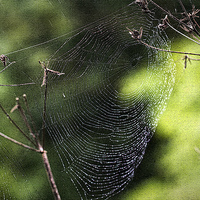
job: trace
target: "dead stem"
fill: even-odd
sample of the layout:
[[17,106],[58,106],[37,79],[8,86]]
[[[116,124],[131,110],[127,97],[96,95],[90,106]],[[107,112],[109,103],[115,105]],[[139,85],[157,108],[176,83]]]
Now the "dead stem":
[[[8,65],[6,67],[6,64],[4,64],[4,67],[0,72],[1,73],[4,71],[10,66],[15,63],[17,62],[14,61],[12,62]],[[2,62],[3,62],[3,61],[2,60]]]
[[182,54],[189,55],[193,55],[200,56],[200,54],[196,53],[186,52],[176,51],[163,49],[152,46],[148,44],[141,40],[139,41],[142,45],[143,44],[148,47],[152,49],[154,49],[160,51],[173,53]]
[[10,141],[16,144],[28,149],[36,152],[40,152],[40,150],[35,149],[29,146],[15,140],[16,139],[11,138],[0,132],[0,136],[1,136]]
[[44,149],[45,142],[45,138],[46,128],[46,110],[47,96],[47,86],[48,72],[46,73],[45,82],[46,80],[45,86],[44,99],[43,114],[43,119],[42,130],[43,134],[42,135],[43,139],[41,140],[43,141],[42,144],[44,145],[42,145]]
[[[23,98],[26,106],[26,109],[31,120],[32,125],[34,129],[35,135],[37,132],[36,127],[36,126],[33,119],[32,115],[30,111],[27,98],[26,94],[23,94]],[[37,135],[38,135],[39,134],[37,134]]]
[[[43,69],[44,69],[44,73],[43,80],[41,87],[45,85],[44,96],[43,114],[42,132],[42,147],[40,144],[40,149],[44,149],[44,148],[45,144],[46,125],[46,113],[47,99],[48,81],[48,74],[49,72],[53,73],[57,75],[60,75],[65,74],[52,70],[48,69],[47,67],[48,66],[49,62],[48,62],[47,66],[43,62],[39,61],[39,65],[40,63]],[[53,195],[54,195],[55,200],[61,200],[56,184],[53,176],[49,161],[47,156],[47,152],[44,150],[43,151],[42,156],[45,169],[47,173],[48,179],[49,180]]]
[[[44,149],[40,143],[39,139],[38,139],[32,131],[25,114],[19,103],[19,99],[17,97],[17,103],[12,110],[18,109],[20,113],[25,124],[29,130],[32,134],[30,135],[36,140],[36,144],[34,144],[30,138],[24,133],[20,127],[16,124],[5,110],[1,104],[0,103],[0,107],[4,113],[8,118],[23,135],[34,145],[37,149],[31,147],[15,140],[16,139],[11,138],[0,132],[0,136],[16,144],[25,148],[42,154],[42,157],[45,169],[51,188],[53,195],[55,200],[61,200],[61,198],[58,191],[53,175],[48,158],[47,153]],[[44,101],[44,105],[43,116],[44,116],[43,120],[45,121],[46,105],[46,100]],[[47,85],[46,83],[45,95],[45,99],[46,99],[47,91]],[[43,122],[43,133],[44,135],[45,127],[45,122]],[[23,95],[25,99],[27,102],[26,95]]]
[[[193,42],[194,42],[199,45],[200,45],[200,43],[196,41],[184,34],[173,27],[170,23],[166,22],[169,27],[181,35],[190,40]],[[199,39],[191,33],[189,34],[192,34],[193,37],[199,41]]]
[[15,105],[11,111],[12,113],[15,109],[19,109],[18,110],[23,120],[31,135],[35,141],[36,143],[33,145],[38,146],[37,141],[37,140],[34,133],[33,132],[31,127],[28,121],[23,109],[22,108],[19,102],[19,98],[16,98],[16,103],[17,101],[16,107]]
[[141,33],[140,33],[142,28],[140,28],[140,31],[135,30],[135,29],[132,30],[128,28],[126,29],[130,32],[129,33],[133,39],[137,40],[138,42],[152,49],[154,49],[160,51],[173,53],[182,54],[189,55],[193,55],[200,56],[200,54],[196,53],[186,52],[176,51],[163,49],[152,46],[148,44],[141,40],[141,36],[142,37]]
[[[152,0],[149,0],[149,2],[150,2],[154,5],[159,9],[165,13],[173,19],[179,23],[180,26],[180,24],[184,26],[182,27],[187,27],[187,29],[192,31],[195,32],[199,37],[200,35],[200,33],[193,27],[194,29],[192,30],[190,25],[184,22],[184,20],[181,20],[177,18],[172,14],[170,13],[172,12],[169,12],[157,4]],[[186,11],[186,15],[188,15],[187,13]],[[179,2],[183,3],[180,1],[179,1]],[[192,19],[188,20],[191,21],[191,20]],[[190,18],[189,15],[188,17]]]
[[54,178],[52,172],[48,158],[47,153],[47,151],[43,151],[42,156],[45,169],[50,183],[51,187],[54,197],[55,200],[61,200],[61,198],[58,191]]
[[22,84],[8,84],[4,85],[0,84],[0,86],[14,87],[20,86],[33,85],[36,83],[24,83]]
[[17,129],[21,132],[23,136],[35,146],[34,142],[28,137],[25,133],[14,121],[13,119],[12,121],[12,119],[9,115],[5,110],[1,104],[0,103],[0,107],[1,109],[7,117]]

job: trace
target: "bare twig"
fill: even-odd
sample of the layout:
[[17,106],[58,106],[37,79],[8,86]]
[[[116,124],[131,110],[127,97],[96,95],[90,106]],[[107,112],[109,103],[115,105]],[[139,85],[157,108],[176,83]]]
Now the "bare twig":
[[[190,40],[193,42],[194,42],[199,45],[200,45],[200,43],[194,40],[181,32],[176,29],[171,25],[167,22],[167,25],[172,29],[181,35]],[[195,38],[196,39],[199,41],[199,39]],[[192,34],[192,33],[191,32],[191,34]]]
[[184,27],[187,27],[187,29],[193,31],[199,36],[200,36],[200,33],[195,29],[194,28],[193,26],[192,28],[190,23],[188,24],[183,21],[185,20],[181,20],[176,17],[172,14],[157,4],[152,0],[149,0],[149,2],[150,2],[154,5],[159,9],[165,13],[170,17],[176,21]]
[[18,145],[33,151],[38,152],[40,153],[41,151],[37,149],[35,149],[29,146],[15,140],[16,139],[11,138],[4,134],[0,132],[0,136],[1,136],[10,141]]
[[17,104],[12,108],[11,112],[12,112],[17,109],[18,109],[23,120],[31,135],[35,141],[35,146],[38,147],[38,142],[36,137],[32,130],[32,129],[28,121],[23,109],[22,108],[19,102],[19,98],[16,98],[16,100]]
[[46,126],[46,111],[47,97],[47,88],[48,90],[47,84],[48,76],[48,72],[45,70],[46,71],[45,84],[44,99],[43,114],[43,118],[42,129],[43,135],[42,133],[43,141],[43,147],[44,149],[45,140]]
[[[4,64],[4,67],[0,72],[1,73],[4,71],[10,66],[15,63],[17,62],[14,61],[10,63],[8,63],[10,64],[6,66],[6,64]],[[2,60],[2,62],[3,62],[3,61]],[[5,62],[6,62],[6,61],[5,60]]]
[[[39,147],[42,149],[44,149],[45,142],[46,126],[46,111],[47,99],[48,81],[48,73],[50,72],[59,75],[61,75],[65,73],[56,72],[58,71],[51,70],[46,67],[45,63],[44,63],[40,61],[39,62],[44,70],[44,74],[43,81],[41,86],[45,85],[44,97],[43,114],[42,132],[42,146]],[[56,184],[53,176],[49,161],[47,156],[47,152],[44,150],[42,154],[43,161],[45,169],[47,173],[47,174],[51,187],[55,200],[61,200]]]
[[21,132],[23,136],[35,146],[34,142],[29,138],[26,134],[15,122],[6,111],[0,103],[0,107],[1,109],[7,117],[17,129]]
[[13,87],[23,86],[30,85],[34,85],[36,83],[25,83],[21,84],[8,84],[4,85],[0,84],[0,86]]
[[47,151],[43,151],[42,156],[45,169],[47,173],[47,174],[51,187],[54,197],[55,200],[61,200],[61,198],[58,191],[53,175],[50,165],[47,154]]
[[43,80],[41,87],[45,85],[46,85],[48,72],[58,75],[58,76],[63,75],[66,73],[60,73],[62,72],[52,70],[48,68],[47,68],[49,64],[49,62],[47,63],[47,67],[44,62],[39,61],[39,63],[42,67],[44,69],[44,73]]
[[[1,104],[0,103],[0,107],[4,113],[8,118],[23,135],[31,142],[32,142],[34,146],[36,146],[37,149],[33,148],[18,141],[12,138],[11,138],[0,132],[0,136],[16,144],[25,148],[42,154],[42,157],[46,173],[47,173],[48,180],[49,180],[53,195],[55,200],[61,200],[61,198],[58,191],[53,175],[48,158],[47,153],[44,149],[40,143],[39,139],[38,139],[33,132],[31,135],[36,141],[36,143],[35,145],[32,141],[22,130],[11,118],[7,112],[5,110]],[[13,111],[17,109],[18,109],[23,119],[25,124],[29,130],[31,132],[32,132],[31,128],[28,122],[25,114],[19,103],[19,99],[17,97],[17,103],[12,110]],[[43,134],[45,134],[45,123],[46,105],[46,100],[44,101],[43,120]],[[47,85],[46,83],[45,95],[45,99],[46,99],[47,91]],[[27,102],[26,95],[23,95],[25,99]],[[44,142],[43,140],[43,144],[44,146]]]
[[26,110],[27,110],[29,117],[30,115],[32,125],[34,129],[35,135],[37,133],[36,126],[33,119],[32,115],[30,111],[27,98],[26,94],[23,94],[23,98],[26,106]]
[[[182,54],[189,55],[193,55],[200,56],[200,54],[196,53],[187,52],[175,51],[163,49],[152,46],[148,44],[141,40],[142,35],[141,35],[139,31],[135,30],[136,29],[131,30],[128,28],[126,29],[130,32],[129,33],[133,39],[135,39],[140,43],[152,49],[154,49],[160,51],[168,52],[173,53]],[[140,30],[142,29],[141,27]],[[140,37],[137,36],[139,35]]]
[[49,62],[47,63],[47,67],[44,62],[39,61],[39,63],[42,67],[44,69],[44,73],[43,80],[41,87],[45,85],[44,100],[43,115],[43,123],[42,127],[43,133],[43,149],[44,147],[45,134],[46,120],[46,109],[47,93],[47,88],[48,74],[49,72],[55,74],[59,76],[65,74],[63,73],[49,69],[50,68],[47,68],[49,64]]

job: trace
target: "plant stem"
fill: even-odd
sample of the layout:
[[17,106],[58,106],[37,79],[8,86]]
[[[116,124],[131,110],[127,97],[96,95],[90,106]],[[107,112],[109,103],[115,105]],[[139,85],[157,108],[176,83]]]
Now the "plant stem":
[[30,111],[27,98],[26,94],[23,94],[23,98],[26,106],[26,110],[27,110],[29,117],[30,115],[32,125],[34,129],[36,135],[35,134],[35,138],[37,135],[37,138],[34,139],[38,140],[38,134],[37,133],[36,126],[34,122],[33,117]]
[[0,84],[0,86],[12,87],[23,86],[30,85],[34,85],[36,83],[25,83],[21,84],[5,84],[7,85]]
[[47,153],[48,152],[43,150],[42,155],[44,166],[49,180],[53,195],[54,195],[54,199],[57,200],[61,200],[61,198],[58,191],[54,178],[52,172],[48,158]]
[[[18,109],[23,120],[30,133],[32,137],[35,141],[35,143],[36,141],[35,146],[38,146],[37,142],[38,143],[36,136],[35,138],[35,135],[32,130],[30,125],[24,112],[19,102],[19,98],[16,98],[17,103],[16,108]],[[15,109],[15,108],[16,107],[12,108]]]
[[138,40],[138,43],[139,41],[142,45],[143,44],[148,47],[152,49],[154,49],[160,51],[168,52],[173,53],[183,54],[188,55],[193,55],[200,56],[200,54],[198,53],[185,52],[177,51],[162,49],[158,48],[150,45],[141,40]]
[[33,151],[40,153],[42,153],[42,157],[46,173],[47,173],[48,180],[49,180],[52,192],[54,196],[54,199],[57,200],[61,200],[61,198],[58,191],[53,175],[48,158],[47,153],[47,151],[43,150],[42,146],[39,144],[38,150],[31,147],[15,140],[16,139],[11,138],[0,132],[0,136],[1,136],[10,141],[18,145]]
[[53,175],[48,158],[47,153],[47,151],[43,150],[44,148],[45,142],[46,124],[46,111],[47,101],[48,79],[48,74],[49,70],[44,63],[43,63],[39,61],[39,62],[42,66],[44,70],[44,73],[43,82],[41,86],[45,85],[44,98],[43,116],[42,133],[43,131],[42,140],[42,147],[39,142],[39,149],[41,149],[44,166],[49,180],[53,195],[55,200],[61,200],[61,198],[58,191]]
[[[168,26],[175,31],[186,38],[192,41],[193,42],[197,43],[196,44],[200,45],[200,43],[194,40],[181,32],[176,29],[168,23],[167,24]],[[194,35],[192,36],[196,38],[194,39],[200,40],[194,36]]]
[[1,109],[7,117],[14,125],[23,135],[23,136],[35,146],[34,142],[27,136],[24,132],[14,121],[13,119],[12,121],[12,119],[0,103],[0,107]]
[[8,67],[14,63],[17,63],[14,61],[12,62],[3,69],[0,71],[0,73],[1,73],[7,69]]
[[46,68],[46,66],[44,70],[45,76],[45,85],[44,100],[43,115],[43,121],[42,128],[43,132],[42,137],[42,143],[44,149],[45,139],[46,125],[46,110],[47,96],[47,86],[48,72]]
[[[169,16],[180,24],[181,24],[190,29],[190,26],[186,23],[185,23],[179,19],[177,18],[172,14],[157,4],[152,0],[149,0],[149,2],[150,2],[155,5],[155,6],[161,10]],[[200,36],[199,32],[195,29],[193,31],[199,36]],[[187,15],[187,12],[186,13]]]
[[29,146],[15,140],[16,139],[11,138],[0,132],[0,136],[5,137],[3,138],[7,139],[12,142],[23,147],[36,152],[40,152],[40,150],[35,149]]

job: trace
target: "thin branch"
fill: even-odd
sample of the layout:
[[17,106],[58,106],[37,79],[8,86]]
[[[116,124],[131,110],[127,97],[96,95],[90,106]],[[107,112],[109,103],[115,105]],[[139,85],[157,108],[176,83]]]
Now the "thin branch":
[[138,31],[134,29],[132,30],[127,27],[127,29],[129,32],[129,33],[133,39],[137,40],[138,42],[152,49],[154,49],[160,51],[174,53],[189,55],[193,55],[200,56],[200,54],[187,52],[175,51],[163,49],[152,46],[148,44],[141,40],[142,37],[141,32],[142,28],[140,28],[140,31]]
[[46,63],[44,63],[40,61],[39,62],[39,63],[42,67],[44,69],[44,73],[43,80],[41,87],[45,85],[44,99],[43,112],[43,116],[42,131],[42,144],[43,142],[42,146],[44,150],[45,137],[46,129],[46,110],[47,94],[47,89],[48,73],[48,69],[45,64]]
[[[52,192],[55,200],[61,200],[61,198],[58,191],[53,175],[48,158],[47,153],[41,145],[37,137],[37,148],[39,149],[35,149],[29,146],[15,140],[16,139],[11,138],[0,132],[0,136],[18,145],[33,151],[40,153],[42,153],[42,157],[46,173],[47,173],[48,180],[49,180]],[[23,135],[31,142],[32,142],[29,137],[26,136],[26,135],[17,124],[13,121],[9,115],[2,106],[0,103],[0,107],[4,113],[8,118]],[[44,102],[43,118],[44,116],[43,120],[45,119],[46,109],[46,100]],[[15,109],[20,109],[18,110],[23,113],[20,114],[24,115],[22,108],[18,108],[21,106],[18,104],[13,108]],[[45,132],[45,121],[43,121],[43,135]],[[26,123],[26,116],[25,119],[22,115],[22,118],[24,118],[24,121],[27,127],[29,125],[27,121]],[[46,98],[47,92],[47,85],[46,83],[45,96],[45,100]],[[43,144],[44,146],[44,142],[43,140]]]
[[196,15],[199,11],[200,13],[200,9],[195,10],[195,6],[193,4],[192,8],[193,6],[192,11],[193,9],[192,14],[192,16],[191,14],[193,21],[194,21],[198,28],[200,28],[200,27],[196,20],[195,21],[195,17],[199,17],[198,18],[200,17]]
[[16,139],[11,138],[0,132],[0,136],[5,137],[3,138],[7,139],[12,142],[18,145],[33,151],[37,152],[41,152],[42,151],[33,148],[29,146],[15,140]]
[[[47,99],[48,81],[48,73],[50,72],[58,75],[62,75],[65,73],[56,72],[58,71],[51,70],[46,67],[45,63],[44,63],[40,61],[39,62],[44,70],[44,74],[43,81],[41,87],[44,85],[45,85],[44,98],[43,115],[42,132],[42,147],[39,143],[39,147],[40,149],[44,149],[44,148],[45,142],[46,124],[46,113]],[[49,180],[53,195],[55,200],[61,200],[56,184],[54,179],[50,165],[47,154],[48,153],[44,150],[43,151],[42,156],[45,169],[47,173],[48,179]],[[48,66],[49,62],[47,65]]]
[[179,54],[192,55],[200,56],[200,54],[196,53],[186,52],[176,51],[163,49],[152,46],[148,44],[141,40],[139,42],[152,49],[153,49],[165,52],[175,53]]
[[[183,25],[189,29],[191,29],[191,27],[187,24],[183,22],[185,21],[182,21],[174,16],[174,15],[167,11],[163,8],[157,4],[152,0],[149,0],[149,2],[150,2],[155,5],[155,6],[161,10],[173,19],[178,22],[178,23]],[[199,36],[200,36],[199,32],[195,29],[193,31]]]
[[11,87],[22,86],[30,85],[34,85],[36,83],[24,83],[22,84],[10,84],[4,85],[0,84],[0,86],[7,86]]
[[12,113],[15,109],[19,109],[18,110],[23,120],[31,135],[35,141],[35,144],[34,144],[37,148],[38,146],[38,142],[36,138],[34,133],[33,132],[31,127],[28,121],[23,109],[22,108],[19,102],[19,98],[16,98],[16,103],[17,101],[16,107],[15,105],[11,111]]
[[178,0],[180,5],[181,5],[182,9],[183,9],[184,13],[185,14],[188,21],[192,24],[192,22],[188,14],[186,9],[185,8],[185,7],[182,2],[181,0]]
[[46,81],[45,85],[44,100],[43,115],[43,120],[42,129],[43,135],[42,133],[43,141],[43,149],[44,147],[45,140],[46,126],[46,110],[47,96],[47,85],[48,75],[48,71],[44,70],[46,71],[46,75],[45,80]]
[[[186,9],[181,0],[178,0],[184,12],[184,13],[186,16],[185,20],[189,21],[188,22],[189,27],[191,24],[191,28],[189,30],[190,34],[191,32],[195,32],[198,36],[200,36],[194,24],[191,19],[191,16],[194,20],[194,18],[193,14],[190,14],[189,12],[189,15]],[[194,34],[193,37],[195,37]]]
[[48,178],[50,183],[53,195],[54,195],[54,199],[57,200],[61,200],[61,198],[58,191],[53,175],[50,165],[47,154],[47,151],[43,151],[42,156],[45,169],[47,173]]
[[36,135],[37,132],[36,127],[36,126],[33,119],[32,115],[30,111],[27,98],[26,94],[23,94],[23,98],[25,103],[28,114],[30,116],[32,125],[34,129]]
[[[156,6],[158,8],[168,15],[176,21],[179,22],[181,21],[169,12],[167,11],[163,8],[157,4],[152,0],[149,0],[149,2],[150,2]],[[184,24],[186,23],[182,22],[180,22]],[[187,26],[187,25],[186,24],[186,26]]]
[[1,104],[0,103],[0,107],[1,109],[7,117],[17,129],[21,132],[23,136],[35,146],[35,144],[33,142],[25,133],[15,122],[9,115],[5,110]]
[[62,75],[66,74],[64,73],[63,73],[49,69],[50,68],[46,68],[49,66],[49,62],[48,62],[46,67],[46,64],[43,62],[39,61],[39,63],[42,67],[44,70],[43,83],[42,81],[41,87],[45,85],[44,100],[43,115],[43,122],[42,126],[43,134],[42,133],[43,141],[43,149],[44,147],[45,134],[46,122],[46,106],[47,98],[48,78],[48,74],[49,72],[59,76]]
[[[181,35],[190,40],[193,42],[194,42],[199,45],[200,45],[200,43],[194,40],[181,32],[176,29],[171,25],[169,24],[171,23],[166,22],[169,27]],[[193,36],[195,37],[194,34]],[[196,39],[198,40],[197,37]]]
[[14,61],[12,62],[8,65],[6,66],[5,64],[4,67],[5,65],[4,70],[3,68],[0,72],[1,73],[4,71],[10,66],[15,63],[17,62]]

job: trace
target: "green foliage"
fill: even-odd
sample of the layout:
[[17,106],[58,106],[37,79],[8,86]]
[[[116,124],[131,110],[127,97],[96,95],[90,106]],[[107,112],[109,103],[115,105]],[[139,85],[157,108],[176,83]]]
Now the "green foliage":
[[[144,163],[149,162],[154,162],[154,166],[150,171],[151,177],[140,180],[140,183],[131,191],[121,198],[126,200],[137,199],[147,199],[158,200],[162,199],[166,200],[170,199],[185,200],[190,199],[195,200],[199,199],[200,193],[199,187],[200,187],[199,181],[200,171],[200,157],[199,152],[195,151],[195,149],[200,147],[200,133],[199,135],[200,118],[199,114],[200,108],[200,104],[199,100],[200,94],[200,86],[199,73],[200,75],[199,61],[195,61],[191,60],[191,63],[188,63],[186,70],[184,67],[183,55],[174,54],[173,56],[176,66],[176,83],[167,107],[159,122],[153,141],[159,140],[159,142],[152,150],[150,143],[150,147],[147,151],[157,152],[153,160],[149,160],[145,156]],[[172,48],[180,51],[195,52],[200,52],[200,47],[184,39],[177,40],[172,44]],[[152,165],[148,163],[145,167],[142,163],[140,167],[144,170]],[[162,142],[162,146],[158,144]]]
[[[188,62],[187,68],[184,70],[184,62],[181,55],[174,55],[174,60],[177,69],[176,76],[176,84],[166,110],[163,114],[154,137],[155,146],[149,148],[141,169],[149,171],[145,167],[151,167],[150,177],[143,177],[138,182],[137,186],[130,188],[128,192],[117,197],[113,197],[113,200],[121,198],[126,200],[137,199],[159,199],[176,199],[185,200],[190,199],[195,200],[199,199],[200,193],[199,187],[200,167],[199,153],[195,151],[196,146],[200,148],[200,138],[199,133],[200,119],[199,115],[200,109],[200,81],[199,77],[200,71],[199,65],[200,61],[194,61]],[[0,35],[0,52],[5,53],[13,51],[36,44],[69,32],[75,27],[79,27],[83,24],[86,24],[94,19],[88,19],[87,8],[83,9],[83,5],[78,1],[68,1],[64,2],[65,7],[58,3],[60,1],[46,1],[48,0],[37,1],[33,0],[25,1],[4,0],[0,2],[1,9],[0,16],[1,20]],[[4,158],[4,162],[0,163],[0,189],[8,192],[12,195],[13,199],[19,199],[23,196],[28,199],[52,199],[51,193],[45,173],[41,167],[42,163],[39,156],[29,151],[25,151],[19,147],[12,145],[10,152],[10,157]],[[15,103],[15,98],[18,94],[23,95],[23,90],[16,91],[16,88],[12,88],[0,87],[0,101],[3,102],[8,111]],[[36,63],[28,70],[26,66],[36,60],[43,60],[55,50],[53,49],[43,50],[41,47],[24,65],[23,69],[36,74],[41,71],[40,66]],[[84,1],[84,5],[88,5],[94,9],[90,12],[97,18],[104,12],[98,8],[105,8],[106,13],[110,12],[109,6],[114,10],[113,3],[116,7],[115,1]],[[173,50],[187,51],[199,53],[199,47],[189,41],[176,39],[172,46]],[[0,123],[2,132],[13,136],[18,140],[23,141],[16,130],[1,112]],[[138,88],[140,77],[133,76],[130,74],[122,84],[122,90],[129,92],[130,88]],[[9,163],[9,159],[14,159],[18,162],[23,164],[27,171],[26,172],[12,172]],[[5,84],[11,82],[13,75],[8,73],[8,75],[1,75],[1,84]],[[77,194],[71,184],[65,192],[71,195],[71,199],[78,199]],[[70,184],[70,180],[63,180],[62,173],[59,173],[55,176],[60,176],[62,180],[57,180],[60,187]],[[1,150],[1,157],[4,149],[9,149],[11,144],[1,137],[0,142],[5,144]],[[157,155],[154,160],[148,160],[147,156],[153,152]],[[146,161],[153,162],[153,166],[146,165]],[[26,187],[28,192],[25,194],[22,188]],[[14,174],[19,174],[17,183]],[[98,77],[94,75],[94,81],[98,82]],[[162,146],[158,145],[160,141],[165,141]],[[145,76],[141,70],[139,76]],[[25,58],[28,54],[28,50],[24,55]],[[7,183],[2,185],[2,180]],[[137,170],[136,177],[133,181],[137,180]],[[53,162],[58,162],[58,160],[53,160]],[[143,170],[139,173],[145,173]],[[3,199],[2,193],[0,198]],[[154,77],[156,81],[158,77]]]

